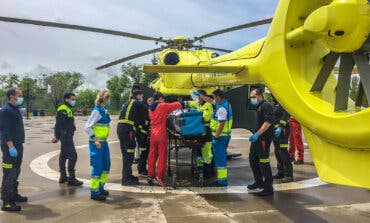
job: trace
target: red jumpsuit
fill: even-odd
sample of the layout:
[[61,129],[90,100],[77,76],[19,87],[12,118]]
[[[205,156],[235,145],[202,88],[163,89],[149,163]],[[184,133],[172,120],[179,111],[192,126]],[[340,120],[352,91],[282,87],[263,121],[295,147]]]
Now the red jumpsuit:
[[293,159],[295,158],[295,153],[297,147],[298,153],[298,157],[297,161],[304,161],[304,148],[302,140],[302,134],[301,127],[298,121],[296,120],[291,116],[289,121],[290,125],[290,129],[289,144],[290,145],[289,150],[290,157]]
[[169,113],[181,107],[181,103],[177,102],[172,103],[158,103],[156,107],[152,105],[149,110],[149,116],[151,124],[150,137],[150,145],[148,161],[148,177],[153,178],[155,177],[155,172],[157,160],[158,160],[157,175],[159,180],[163,181],[166,170],[167,158],[167,128],[166,130],[167,117]]

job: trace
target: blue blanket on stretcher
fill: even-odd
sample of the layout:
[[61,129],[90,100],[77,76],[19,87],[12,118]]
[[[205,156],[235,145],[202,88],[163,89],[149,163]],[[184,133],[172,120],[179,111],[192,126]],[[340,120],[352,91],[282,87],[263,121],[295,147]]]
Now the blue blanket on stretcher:
[[205,132],[205,128],[203,118],[203,113],[194,109],[190,109],[189,112],[185,112],[180,114],[179,116],[171,115],[168,118],[168,127],[185,136],[192,136],[203,135]]

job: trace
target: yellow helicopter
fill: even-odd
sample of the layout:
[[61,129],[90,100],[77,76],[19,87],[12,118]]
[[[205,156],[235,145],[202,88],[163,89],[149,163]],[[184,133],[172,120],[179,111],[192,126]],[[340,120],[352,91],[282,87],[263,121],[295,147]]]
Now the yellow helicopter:
[[[217,86],[243,85],[261,83],[267,85],[277,99],[302,125],[316,167],[320,178],[327,182],[366,188],[370,188],[370,109],[359,107],[348,99],[348,94],[352,68],[355,64],[361,76],[359,96],[370,98],[370,68],[369,63],[370,41],[370,8],[368,0],[280,0],[267,36],[236,51],[214,58],[210,55],[201,56],[206,59],[191,60],[187,63],[166,64],[163,57],[159,65],[144,65],[143,71],[149,73],[162,73],[162,83],[153,83],[154,87],[168,93],[175,94],[182,90],[190,77],[190,83],[184,93],[193,87],[211,89]],[[116,31],[48,22],[0,17],[0,21],[24,23],[97,32],[156,41],[167,44],[177,40],[169,40]],[[162,51],[162,55],[179,50],[187,50],[188,48],[179,49],[168,47],[167,51],[161,47],[112,62],[108,66],[144,55]],[[331,74],[339,57],[340,59],[338,80]],[[177,74],[184,73],[184,76],[176,75],[171,79],[170,73]],[[186,38],[176,38],[181,42]],[[192,45],[197,37],[190,41]]]
[[[370,41],[370,2],[365,0],[280,0],[267,37],[228,54],[210,60],[210,64],[192,66],[186,65],[167,66],[155,65],[144,65],[143,72],[205,73],[224,72],[233,74],[219,77],[217,82],[206,75],[202,78],[201,73],[198,80],[208,86],[212,81],[226,85],[232,85],[259,83],[265,83],[276,98],[302,125],[316,167],[320,178],[327,182],[366,188],[370,188],[370,108],[359,107],[348,98],[352,70],[355,65],[360,75],[359,102],[365,96],[370,100],[370,67],[369,63]],[[333,74],[333,68],[340,57],[338,80]]]

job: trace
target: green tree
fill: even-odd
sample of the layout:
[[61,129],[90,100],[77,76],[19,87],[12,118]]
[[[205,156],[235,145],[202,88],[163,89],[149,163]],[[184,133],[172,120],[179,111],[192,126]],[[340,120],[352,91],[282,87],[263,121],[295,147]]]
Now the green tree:
[[[34,101],[37,97],[37,96],[40,92],[39,91],[40,87],[38,83],[37,79],[35,79],[28,77],[24,77],[20,82],[18,87],[22,90],[25,97],[26,99],[27,94],[29,94],[29,98],[30,102]],[[27,92],[27,84],[29,87],[29,92]]]
[[63,95],[68,92],[72,92],[74,91],[80,86],[84,83],[84,78],[82,74],[80,73],[72,72],[74,73],[68,72],[57,72],[50,75],[43,74],[41,79],[43,86],[49,90],[48,95],[51,102],[55,110],[62,102],[63,104]]
[[123,101],[128,99],[132,85],[128,77],[123,75],[119,77],[115,76],[108,80],[106,84],[107,88],[110,92],[112,104],[112,108],[116,110],[120,109],[121,105]]
[[[146,74],[141,71],[141,65],[131,64],[133,63],[129,63],[126,65],[122,65],[121,70],[122,75],[128,77],[132,83],[132,85],[131,86],[136,83],[143,84],[141,85],[149,86],[151,82],[157,78],[157,74]],[[157,63],[156,62],[155,58],[153,58],[152,61],[153,64]]]
[[93,108],[95,99],[98,92],[98,90],[94,90],[86,89],[88,90],[81,91],[77,93],[77,103],[76,108],[77,110],[81,110],[84,114]]
[[[358,76],[354,76],[351,78],[350,91],[349,96],[353,101],[357,101],[359,91],[359,87],[360,79]],[[368,101],[365,95],[364,95],[362,99],[362,104],[360,104],[364,107],[368,107],[369,105]]]
[[20,80],[19,82],[19,77],[17,74],[13,73],[6,75],[0,75],[0,89],[1,87],[0,94],[0,106],[7,101],[6,94],[6,90],[12,87],[18,87]]
[[7,75],[0,75],[0,80],[1,86],[3,89],[7,89],[13,87],[18,87],[20,82],[19,77],[19,75],[14,73],[11,73]]

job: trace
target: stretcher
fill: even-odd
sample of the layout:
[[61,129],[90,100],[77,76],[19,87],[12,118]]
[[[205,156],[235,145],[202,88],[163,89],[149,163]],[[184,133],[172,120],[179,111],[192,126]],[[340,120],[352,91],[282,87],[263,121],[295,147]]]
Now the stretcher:
[[[179,175],[179,166],[190,166],[191,177],[198,176],[199,182],[202,187],[204,183],[204,179],[202,167],[198,168],[196,160],[196,152],[197,148],[201,148],[203,145],[203,138],[205,131],[204,123],[202,116],[202,112],[195,112],[191,113],[183,114],[182,116],[170,115],[167,120],[168,144],[168,149],[167,172],[168,176],[171,180],[171,174],[172,176],[172,186],[175,190],[177,187],[177,179]],[[184,149],[191,149],[190,164],[182,163],[179,162],[179,152]],[[175,161],[172,165],[171,161],[171,153],[174,152]]]
[[[201,136],[196,136],[188,137],[180,134],[172,129],[167,128],[168,136],[168,146],[167,173],[170,180],[172,174],[172,180],[171,184],[174,189],[178,188],[177,187],[177,179],[179,175],[179,166],[190,166],[191,175],[192,177],[197,176],[200,184],[202,187],[204,184],[204,179],[202,167],[198,168],[196,160],[196,148],[200,148],[204,145],[201,141]],[[184,149],[190,149],[191,151],[190,160],[190,164],[182,163],[179,162],[179,152]],[[174,152],[175,159],[173,164],[171,161],[171,153]]]

